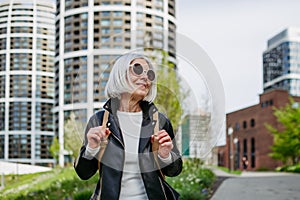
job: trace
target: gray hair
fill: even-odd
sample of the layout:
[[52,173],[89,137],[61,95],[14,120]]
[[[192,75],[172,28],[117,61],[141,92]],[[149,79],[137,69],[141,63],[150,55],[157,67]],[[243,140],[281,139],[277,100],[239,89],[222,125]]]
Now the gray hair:
[[[134,91],[134,87],[131,81],[129,81],[130,79],[129,67],[133,60],[140,58],[140,59],[144,59],[148,64],[150,69],[151,69],[155,71],[153,66],[151,62],[146,56],[139,54],[131,53],[127,53],[118,58],[114,64],[110,73],[110,74],[105,90],[105,95],[109,98],[116,98],[120,99],[122,93],[131,93]],[[150,102],[154,101],[157,91],[157,84],[155,83],[156,79],[152,82],[152,83],[149,91],[147,95],[148,96],[145,96],[143,100]]]

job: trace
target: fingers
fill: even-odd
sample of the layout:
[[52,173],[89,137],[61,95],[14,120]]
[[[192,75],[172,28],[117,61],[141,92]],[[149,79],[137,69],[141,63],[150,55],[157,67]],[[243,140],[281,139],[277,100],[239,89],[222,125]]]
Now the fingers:
[[173,145],[172,140],[168,133],[164,130],[161,130],[155,134],[151,137],[151,139],[152,141],[152,138],[157,137],[159,145],[158,152],[158,153],[162,158],[166,158],[169,157],[170,153],[174,146]]
[[161,130],[154,135],[156,135],[159,142],[159,144],[163,145],[162,146],[168,145],[173,142],[172,141],[172,140],[168,133],[164,130]]
[[107,139],[106,136],[109,135],[110,131],[108,128],[104,128],[103,126],[99,126],[90,129],[87,134],[88,144],[91,148],[96,148],[103,142],[107,143]]

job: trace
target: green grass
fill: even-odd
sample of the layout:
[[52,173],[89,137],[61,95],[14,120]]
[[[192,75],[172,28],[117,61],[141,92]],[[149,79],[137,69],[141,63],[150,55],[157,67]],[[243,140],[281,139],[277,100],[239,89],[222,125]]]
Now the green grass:
[[242,171],[240,170],[234,170],[232,171],[225,167],[224,167],[219,166],[215,167],[227,173],[238,175],[241,175]]
[[[71,199],[75,200],[84,199],[89,199],[97,183],[99,176],[97,172],[93,177],[86,181],[79,179],[73,167],[68,167],[66,168],[56,168],[48,172],[23,175],[9,175],[5,176],[5,188],[0,191],[0,199],[3,200],[45,200],[43,199],[52,200],[58,200]],[[194,200],[207,199],[210,192],[210,188],[215,180],[215,176],[212,171],[203,167],[203,163],[198,159],[188,159],[184,161],[182,173],[176,177],[168,177],[167,180],[181,195],[181,200]]]
[[5,197],[8,199],[13,199],[17,197],[18,196],[25,196],[29,194],[30,192],[46,190],[46,189],[55,185],[59,186],[60,183],[67,180],[71,180],[75,178],[77,176],[73,168],[71,167],[67,167],[69,168],[56,168],[48,172],[36,173],[32,174],[20,175],[6,175],[5,178],[5,185],[4,189],[0,191],[0,199],[4,198]]

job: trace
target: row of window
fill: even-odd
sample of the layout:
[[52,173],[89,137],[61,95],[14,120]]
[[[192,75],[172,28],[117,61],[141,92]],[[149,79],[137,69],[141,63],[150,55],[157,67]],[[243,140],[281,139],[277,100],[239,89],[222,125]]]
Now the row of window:
[[[136,3],[137,7],[146,8],[156,10],[162,12],[163,12],[163,1],[161,0],[155,0],[151,1],[147,0],[146,2],[144,1],[137,1]],[[104,6],[116,5],[119,6],[123,5],[126,6],[131,6],[131,1],[129,0],[116,0],[112,1],[104,0],[94,0],[94,5],[97,6],[99,5]],[[65,3],[65,10],[75,9],[78,8],[83,7],[87,7],[88,5],[88,0],[77,1],[75,0],[66,0]],[[170,1],[168,5],[169,9],[169,14],[172,14],[174,17],[175,12],[174,7],[174,1]],[[60,5],[58,2],[57,7],[57,11],[59,14],[60,10]]]
[[239,122],[236,122],[234,128],[235,131],[239,131],[241,128],[246,129],[249,127],[247,126],[251,127],[251,128],[255,127],[255,119],[251,118],[253,119],[250,119],[249,124],[249,126],[248,123],[245,119],[242,123],[242,128]]
[[[8,157],[12,159],[15,158],[20,158],[31,159],[31,135],[21,135],[16,134],[12,135],[9,135],[9,140]],[[52,157],[49,151],[52,142],[53,136],[37,135],[35,137],[35,158],[38,159],[51,159]],[[5,139],[4,135],[0,135],[0,159],[4,158]]]
[[78,57],[67,59],[64,62],[65,66],[64,71],[65,76],[64,77],[64,82],[66,86],[64,92],[64,102],[65,104],[76,103],[85,103],[87,100],[87,58],[88,57],[84,56],[82,57]]
[[[11,53],[10,56],[10,61],[9,66],[10,64],[10,70],[32,70],[32,54],[30,53]],[[54,63],[54,56],[43,54],[36,54],[36,70],[38,71],[53,72],[54,70],[53,61]],[[0,54],[0,71],[5,71],[6,69],[6,54]]]
[[[248,143],[247,139],[243,139],[242,144],[243,149],[241,152],[241,145],[239,140],[238,143],[236,145],[235,165],[235,169],[241,168],[240,163],[241,165],[242,158],[240,158],[240,154],[241,155],[247,159],[248,161],[249,159],[250,166],[251,168],[255,168],[256,164],[256,160],[255,153],[256,150],[255,145],[255,138],[251,138],[250,143],[250,151],[249,153],[248,150]],[[250,156],[249,154],[250,153]]]
[[272,108],[273,104],[273,100],[271,99],[269,100],[268,100],[261,102],[261,108],[263,108],[271,106]]
[[[31,102],[10,102],[9,105],[9,125],[8,129],[11,130],[31,130],[31,126],[32,116],[31,117],[32,110],[32,106]],[[51,110],[53,108],[53,104],[49,103],[46,103],[36,102],[35,117],[35,130],[48,131],[53,131],[52,113]],[[4,127],[5,121],[5,107],[4,103],[0,103],[0,130],[4,130],[6,128]]]

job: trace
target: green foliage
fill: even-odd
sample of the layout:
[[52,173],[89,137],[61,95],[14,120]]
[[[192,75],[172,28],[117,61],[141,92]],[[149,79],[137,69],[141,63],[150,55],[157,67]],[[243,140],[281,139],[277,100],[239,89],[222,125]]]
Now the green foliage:
[[156,62],[161,64],[157,70],[157,96],[155,102],[160,112],[165,113],[171,121],[173,126],[174,130],[177,130],[181,122],[183,111],[182,103],[187,96],[190,91],[182,91],[180,84],[181,80],[177,74],[174,64],[168,61],[169,56],[165,51],[160,51],[161,57],[157,56],[159,60],[156,59]]
[[[34,200],[42,200],[47,199],[51,200],[64,199],[89,199],[98,181],[98,172],[93,177],[86,181],[80,180],[77,176],[73,168],[69,167],[70,168],[56,168],[49,172],[39,173],[35,174],[21,175],[17,178],[12,179],[12,175],[6,177],[6,187],[0,191],[0,200],[7,200],[14,199],[21,200],[27,199]],[[198,159],[189,159],[184,161],[183,170],[179,176],[175,177],[167,177],[167,181],[181,194],[181,200],[206,199],[209,195],[210,189],[215,179],[215,175],[210,170],[203,168],[202,162]]]
[[274,142],[271,148],[272,150],[271,157],[282,161],[285,163],[289,162],[295,164],[299,161],[300,151],[300,107],[293,101],[295,100],[290,99],[290,103],[283,107],[279,108],[274,108],[274,115],[279,123],[283,125],[283,129],[275,127],[269,124],[265,125],[268,130],[273,134],[274,138]]
[[209,195],[210,189],[216,178],[214,173],[210,170],[203,167],[203,162],[199,159],[188,159],[184,161],[183,170],[181,174],[179,176],[175,177],[167,177],[167,182],[179,192],[181,196],[181,200],[197,200],[206,199]]
[[79,150],[82,145],[83,133],[84,131],[83,124],[76,121],[76,117],[73,111],[71,113],[68,120],[64,123],[64,149],[72,153],[73,158],[77,158],[79,151]]
[[59,142],[57,138],[58,137],[53,137],[53,139],[52,143],[50,147],[50,153],[55,160],[57,161],[59,156],[60,147],[59,146]]
[[[55,200],[60,199],[73,199],[85,196],[87,196],[88,191],[91,195],[98,180],[98,174],[96,174],[90,179],[86,181],[80,180],[77,176],[75,172],[73,167],[69,168],[59,168],[55,169],[50,172],[42,173],[27,175],[20,175],[19,181],[15,180],[7,181],[9,182],[5,183],[11,187],[5,187],[4,190],[0,191],[0,199],[2,200],[18,199],[22,200],[27,199],[36,200],[51,199]],[[31,184],[27,182],[31,179]]]
[[218,166],[217,167],[217,168],[227,173],[239,175],[243,172],[240,170],[233,170],[233,171],[226,167]]
[[76,200],[84,200],[88,199],[92,196],[93,192],[89,190],[84,190],[80,192],[79,192],[76,194],[75,194],[73,199]]
[[287,172],[300,173],[300,164],[295,164],[297,165],[289,165],[276,168],[276,171],[285,172]]

